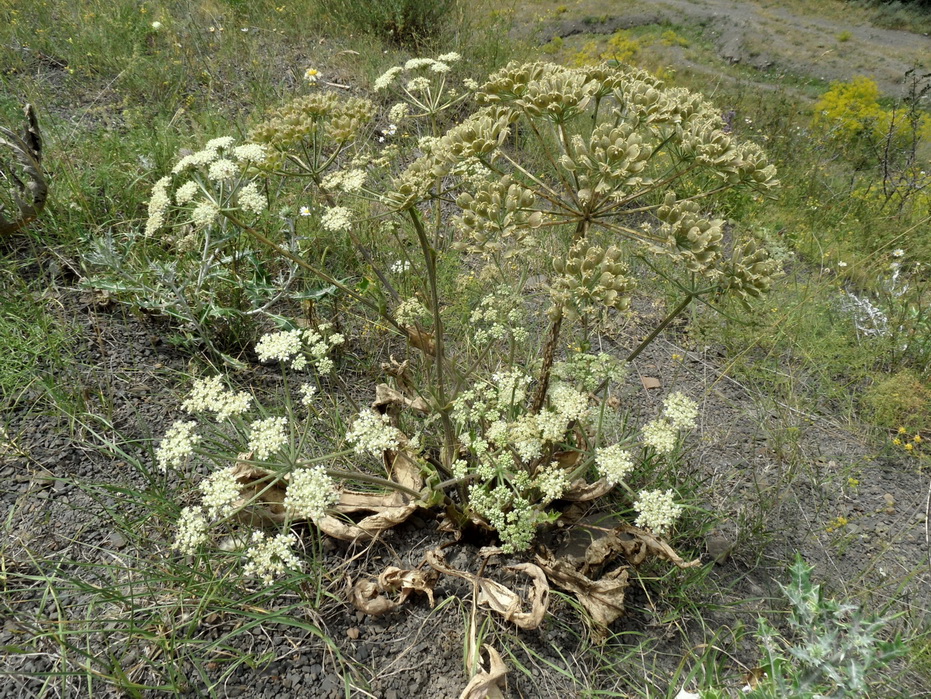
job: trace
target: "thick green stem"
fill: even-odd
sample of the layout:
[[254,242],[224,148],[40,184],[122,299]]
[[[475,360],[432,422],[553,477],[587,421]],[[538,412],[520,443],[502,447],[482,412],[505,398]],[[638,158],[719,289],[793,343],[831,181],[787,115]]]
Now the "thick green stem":
[[425,229],[416,209],[411,208],[409,212],[418,237],[427,268],[431,299],[431,307],[434,323],[434,353],[438,408],[444,432],[444,442],[441,454],[441,462],[445,470],[450,470],[456,448],[455,432],[450,417],[450,408],[446,391],[444,368],[445,361],[444,348],[444,330],[440,310],[436,270],[436,254],[427,237]]
[[629,363],[636,359],[643,350],[686,308],[694,296],[688,294],[684,299],[640,344],[636,349],[631,352],[625,360]]

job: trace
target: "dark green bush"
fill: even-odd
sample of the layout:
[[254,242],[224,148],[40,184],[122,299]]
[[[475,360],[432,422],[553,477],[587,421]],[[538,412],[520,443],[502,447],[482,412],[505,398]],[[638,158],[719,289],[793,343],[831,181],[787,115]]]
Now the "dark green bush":
[[417,47],[437,35],[441,30],[450,16],[457,0],[320,0],[320,8],[333,19],[355,30],[374,34],[398,44]]

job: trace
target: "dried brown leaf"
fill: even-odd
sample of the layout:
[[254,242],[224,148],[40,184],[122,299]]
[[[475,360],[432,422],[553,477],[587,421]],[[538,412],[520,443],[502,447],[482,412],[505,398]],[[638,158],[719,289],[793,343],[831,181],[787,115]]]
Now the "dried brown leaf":
[[611,491],[614,486],[610,484],[604,479],[589,483],[582,479],[574,481],[561,497],[561,499],[574,502],[580,502],[593,500],[601,497]]
[[438,571],[451,576],[458,577],[472,583],[476,590],[478,604],[494,611],[521,628],[529,630],[539,627],[547,610],[549,595],[549,587],[544,572],[537,565],[526,563],[508,568],[524,573],[533,579],[533,590],[529,612],[524,612],[521,597],[507,587],[495,581],[450,567],[446,562],[442,551],[436,549],[426,554],[426,560],[429,565]]
[[358,610],[370,615],[376,616],[391,612],[400,605],[382,594],[382,590],[375,581],[363,579],[356,582],[352,590],[352,603]]
[[596,580],[592,580],[574,568],[568,561],[549,559],[537,555],[537,562],[552,583],[575,594],[590,615],[595,625],[594,632],[595,640],[601,642],[606,638],[608,626],[625,612],[624,602],[626,589],[629,585],[629,575],[626,567],[617,569]]
[[396,407],[411,409],[421,413],[426,414],[430,412],[430,405],[421,397],[411,399],[386,384],[380,384],[376,386],[376,397],[371,407],[379,412],[385,412],[385,409]]
[[488,655],[488,670],[480,672],[473,677],[460,695],[458,699],[504,699],[501,690],[501,686],[507,672],[507,668],[497,651],[486,643],[484,647]]
[[399,604],[403,604],[413,591],[418,591],[427,595],[431,608],[435,606],[433,591],[438,577],[436,570],[404,570],[390,565],[379,575],[378,584],[383,591],[394,593],[400,591]]
[[651,555],[668,560],[680,568],[693,568],[701,565],[700,558],[687,562],[679,556],[671,546],[660,538],[649,532],[627,524],[622,524],[615,529],[621,549],[628,561],[634,565],[638,565]]
[[408,326],[405,328],[408,332],[408,338],[409,344],[428,355],[433,356],[435,352],[435,345],[434,338],[432,334],[416,326]]
[[368,540],[374,538],[372,534],[360,528],[354,524],[341,520],[329,515],[325,515],[316,519],[314,523],[324,533],[336,539],[344,541],[353,542],[364,540]]

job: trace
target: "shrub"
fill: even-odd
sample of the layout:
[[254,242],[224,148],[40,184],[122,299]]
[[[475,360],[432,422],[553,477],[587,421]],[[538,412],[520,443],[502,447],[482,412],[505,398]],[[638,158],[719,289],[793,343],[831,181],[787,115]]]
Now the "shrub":
[[379,0],[374,2],[370,0],[319,0],[321,9],[330,16],[349,27],[361,32],[372,33],[395,43],[416,46],[433,37],[444,27],[457,4],[457,0]]
[[931,426],[931,389],[914,371],[904,370],[875,383],[865,392],[864,399],[868,415],[877,426],[889,429],[896,429],[903,426],[913,429],[925,429]]
[[[480,85],[465,80],[463,86],[480,106],[445,133],[441,122],[466,99],[453,77],[458,54],[414,59],[377,79],[374,88],[399,100],[380,116],[369,102],[316,94],[290,101],[250,133],[265,155],[244,179],[220,179],[221,196],[211,175],[226,167],[216,144],[184,159],[153,191],[149,227],[153,236],[182,222],[197,236],[234,229],[339,290],[368,337],[389,331],[410,347],[406,361],[384,365],[393,383],[378,385],[371,409],[331,397],[316,422],[297,406],[332,387],[330,349],[348,339],[326,327],[289,327],[262,340],[255,349],[261,360],[278,362],[287,376],[305,375],[306,389],[288,388],[280,405],[254,406],[213,378],[206,388],[198,384],[184,405],[193,417],[178,422],[159,448],[161,466],[184,469],[189,458],[222,466],[204,481],[202,503],[184,513],[178,547],[187,552],[227,526],[241,543],[256,535],[236,534],[236,512],[258,510],[279,527],[307,519],[329,534],[354,541],[399,523],[418,507],[443,506],[447,528],[479,528],[511,553],[531,547],[539,526],[560,517],[559,502],[596,499],[617,488],[637,516],[634,537],[651,537],[671,532],[682,509],[672,485],[651,476],[659,464],[674,463],[698,414],[698,405],[678,392],[667,395],[661,413],[640,427],[613,417],[608,392],[623,368],[612,357],[568,350],[585,344],[598,319],[626,310],[635,281],[626,262],[639,258],[668,280],[679,301],[629,358],[633,357],[696,298],[732,296],[746,304],[766,291],[778,268],[752,239],[725,241],[724,223],[708,213],[721,192],[737,188],[766,193],[777,183],[761,149],[727,135],[716,109],[693,92],[668,88],[644,71],[604,64],[576,70],[542,63],[508,65]],[[358,256],[360,280],[335,278],[296,247],[272,240],[255,222],[261,218],[237,192],[252,185],[270,199],[255,209],[296,209],[301,201],[313,201],[319,225],[316,247],[336,239],[347,240]],[[443,281],[477,275],[483,289],[464,318],[450,314],[464,286]],[[263,560],[289,566],[288,537],[258,543]],[[395,490],[394,494],[353,491],[353,482]],[[320,496],[303,510],[288,503],[310,501],[304,490]],[[546,280],[536,293],[528,285],[534,274]],[[404,132],[423,136],[404,149]],[[373,513],[357,521],[344,515],[361,510]]]

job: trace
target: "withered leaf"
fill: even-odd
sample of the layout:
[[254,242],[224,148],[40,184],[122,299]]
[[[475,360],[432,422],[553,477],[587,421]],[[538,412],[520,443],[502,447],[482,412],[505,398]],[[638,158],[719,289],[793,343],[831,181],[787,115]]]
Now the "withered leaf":
[[576,502],[590,501],[601,497],[611,491],[615,487],[602,478],[592,483],[589,483],[582,479],[574,481],[561,497],[561,499]]
[[435,347],[434,338],[432,334],[416,326],[405,326],[408,333],[408,343],[428,355],[433,356],[435,351]]
[[657,378],[653,377],[641,376],[641,382],[644,388],[648,390],[661,388],[661,381]]
[[376,616],[391,612],[400,605],[383,595],[379,586],[375,581],[363,579],[356,582],[352,590],[352,603],[358,610],[370,615]]
[[632,565],[639,565],[649,556],[655,556],[668,560],[680,568],[693,568],[701,565],[700,558],[687,562],[679,556],[669,544],[651,533],[628,524],[622,524],[616,528],[618,541],[625,556]]
[[431,608],[435,606],[434,589],[438,576],[436,570],[404,570],[390,565],[379,575],[378,584],[383,591],[392,593],[400,591],[399,604],[403,604],[413,591],[423,592],[427,595]]
[[486,643],[484,647],[488,655],[488,670],[479,672],[473,677],[460,695],[458,699],[504,699],[501,690],[501,686],[507,672],[507,668],[497,651]]
[[426,562],[439,572],[463,579],[473,584],[477,594],[477,603],[501,615],[507,620],[524,629],[531,630],[539,627],[547,609],[549,597],[549,586],[544,573],[537,565],[526,563],[508,568],[522,572],[533,579],[533,589],[529,612],[523,611],[522,601],[520,596],[505,586],[495,581],[450,567],[446,562],[442,551],[435,549],[426,554]]
[[421,397],[411,399],[386,384],[380,384],[376,386],[376,397],[371,407],[379,412],[384,412],[384,409],[395,407],[408,408],[424,414],[430,413],[430,405]]
[[597,580],[592,580],[577,570],[567,561],[550,559],[537,556],[537,562],[552,583],[575,594],[583,606],[589,613],[595,625],[594,632],[595,640],[601,642],[606,638],[608,626],[625,612],[624,602],[626,589],[629,585],[629,576],[627,568],[620,568],[609,573]]

